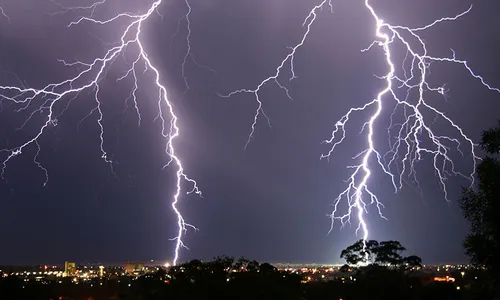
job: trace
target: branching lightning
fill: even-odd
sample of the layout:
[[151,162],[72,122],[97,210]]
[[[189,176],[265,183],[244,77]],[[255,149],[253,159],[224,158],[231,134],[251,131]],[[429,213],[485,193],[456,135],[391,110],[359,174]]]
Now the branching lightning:
[[[141,38],[144,23],[156,13],[161,16],[158,10],[163,0],[152,1],[146,11],[141,13],[133,13],[127,12],[119,13],[110,18],[102,20],[95,18],[96,11],[102,6],[106,5],[107,0],[99,0],[88,6],[70,7],[65,7],[53,1],[60,9],[59,14],[70,12],[78,13],[81,17],[68,24],[69,28],[86,23],[102,26],[111,25],[119,21],[127,24],[120,37],[118,43],[106,49],[105,53],[89,62],[78,61],[70,62],[59,59],[67,68],[78,68],[78,75],[55,83],[50,83],[41,88],[9,85],[0,85],[0,100],[8,100],[21,107],[16,111],[22,111],[41,102],[24,122],[21,129],[29,122],[36,113],[44,116],[45,120],[42,126],[24,142],[12,148],[0,150],[0,152],[7,153],[7,157],[2,162],[0,176],[4,178],[7,165],[16,157],[29,147],[35,147],[36,153],[33,159],[34,163],[44,172],[45,178],[44,187],[49,181],[48,171],[39,161],[40,145],[39,141],[49,128],[57,125],[58,116],[65,112],[72,101],[83,91],[91,92],[96,105],[86,116],[97,115],[97,123],[100,129],[99,145],[103,160],[110,165],[113,173],[113,161],[105,150],[104,127],[102,122],[104,117],[101,107],[100,91],[103,87],[101,82],[117,57],[126,53],[132,48],[137,51],[137,55],[126,72],[117,81],[131,79],[133,83],[128,100],[132,99],[138,118],[138,123],[140,127],[141,117],[136,93],[139,88],[138,81],[138,75],[151,71],[154,76],[153,89],[158,91],[158,117],[162,125],[161,133],[166,143],[165,152],[170,157],[165,167],[172,165],[177,168],[176,177],[176,187],[171,206],[177,218],[178,230],[175,239],[175,246],[173,264],[177,264],[180,249],[185,246],[183,242],[183,236],[188,228],[196,229],[193,225],[187,224],[178,208],[183,190],[182,185],[186,183],[193,187],[186,194],[192,193],[201,194],[196,181],[187,176],[184,170],[183,165],[176,153],[174,143],[180,132],[178,124],[178,119],[171,101],[168,96],[166,87],[161,83],[160,73],[148,55]],[[183,76],[185,61],[190,54],[189,36],[187,36],[188,48],[183,65]],[[191,8],[186,0],[189,11],[186,16],[189,34],[189,13]],[[10,20],[0,7],[0,15]],[[57,114],[56,110],[62,107],[61,113]]]
[[10,22],[10,17],[5,13],[4,9],[0,6],[0,21],[3,17],[4,18],[9,22]]
[[[375,25],[374,32],[376,39],[364,52],[377,46],[381,48],[384,55],[384,61],[388,69],[387,73],[379,78],[385,82],[385,86],[378,92],[375,98],[358,107],[353,107],[336,122],[330,138],[323,142],[332,146],[321,158],[329,159],[334,151],[347,137],[346,127],[358,112],[370,113],[361,130],[365,138],[366,148],[352,158],[358,163],[347,167],[353,170],[346,182],[347,186],[335,199],[333,212],[329,215],[332,221],[330,232],[333,228],[335,221],[339,221],[342,227],[351,222],[351,216],[356,214],[357,224],[356,235],[360,231],[364,241],[368,240],[369,230],[364,216],[368,211],[368,206],[375,205],[381,218],[385,218],[382,212],[384,205],[370,187],[370,178],[374,170],[370,162],[375,162],[391,181],[396,192],[402,188],[406,177],[410,177],[419,189],[415,166],[425,153],[432,157],[434,169],[443,191],[445,200],[449,202],[446,182],[447,178],[454,175],[465,177],[473,184],[476,165],[480,158],[476,155],[474,142],[467,136],[459,125],[424,99],[424,93],[431,92],[445,96],[445,86],[433,87],[428,82],[429,66],[434,62],[450,63],[460,65],[475,79],[480,81],[486,88],[496,92],[500,90],[487,84],[483,78],[472,70],[467,61],[458,59],[452,49],[450,57],[435,57],[428,53],[426,44],[419,33],[449,21],[455,21],[469,13],[473,6],[456,16],[442,18],[422,27],[414,28],[392,25],[382,20],[368,0],[364,0],[364,6],[372,17]],[[264,85],[274,81],[291,100],[289,90],[278,81],[284,68],[288,63],[292,76],[290,80],[295,78],[294,61],[298,49],[303,46],[320,11],[327,6],[333,11],[332,1],[324,0],[310,11],[303,24],[305,30],[299,43],[294,46],[280,63],[273,74],[263,80],[254,89],[241,89],[222,96],[227,98],[240,93],[252,93],[257,105],[245,149],[252,140],[259,117],[264,114],[263,103],[259,93]],[[375,125],[382,115],[389,107],[393,108],[389,122],[389,151],[384,154],[379,151],[380,147],[375,141],[378,136]],[[473,166],[472,170],[468,175],[457,171],[450,153],[453,147],[462,155],[462,143],[469,149]],[[444,121],[456,131],[456,137],[438,135],[432,127],[436,120]],[[400,64],[393,57],[395,45],[402,46],[406,51],[406,57]],[[393,120],[399,113],[404,120],[398,123]],[[343,212],[340,205],[344,205],[348,208]],[[405,96],[401,98],[401,90]]]
[[270,120],[264,112],[263,105],[259,94],[263,86],[270,82],[276,83],[279,88],[283,89],[289,99],[292,99],[288,89],[284,85],[280,83],[278,79],[286,63],[290,62],[291,72],[292,76],[288,80],[292,80],[296,78],[294,70],[294,64],[293,64],[295,55],[298,49],[303,46],[311,30],[311,27],[317,17],[317,13],[328,3],[333,12],[332,1],[325,0],[312,9],[304,21],[303,26],[307,28],[299,43],[290,48],[289,54],[284,58],[276,69],[275,73],[262,81],[253,89],[242,89],[234,91],[226,95],[219,94],[220,97],[228,98],[240,93],[248,93],[253,94],[257,103],[257,106],[251,127],[251,130],[244,148],[246,149],[254,136],[255,131],[258,120],[261,114],[265,117],[270,127]]
[[[335,198],[331,215],[332,225],[337,221],[343,226],[351,222],[351,216],[355,215],[357,224],[356,235],[360,230],[363,241],[368,239],[369,231],[365,216],[370,205],[374,205],[380,217],[385,218],[382,212],[384,206],[372,189],[370,179],[375,170],[384,172],[391,181],[396,192],[401,189],[408,178],[419,188],[415,165],[426,155],[432,157],[432,164],[442,188],[445,200],[449,202],[446,182],[449,176],[461,176],[473,183],[478,157],[475,152],[475,145],[458,124],[424,98],[424,93],[436,93],[445,97],[446,91],[445,86],[432,86],[428,79],[431,63],[448,63],[462,66],[471,76],[493,92],[500,92],[471,69],[467,61],[458,59],[453,49],[449,57],[438,57],[429,55],[426,44],[419,34],[443,23],[455,21],[469,13],[472,8],[454,16],[439,19],[427,25],[415,28],[389,24],[382,19],[368,0],[362,0],[367,11],[373,19],[375,41],[362,51],[368,51],[378,46],[382,51],[387,73],[379,77],[385,84],[373,98],[360,106],[350,108],[335,124],[330,138],[323,142],[330,145],[329,150],[320,157],[328,159],[347,137],[347,127],[360,112],[369,115],[360,129],[365,139],[365,148],[353,157],[354,165],[349,167],[352,171],[346,182],[347,186]],[[177,116],[159,72],[149,57],[141,39],[143,24],[156,14],[163,18],[159,11],[162,0],[150,0],[146,11],[138,13],[123,12],[106,19],[96,19],[96,12],[107,4],[107,0],[98,0],[87,6],[65,7],[51,0],[60,10],[55,14],[76,13],[81,16],[67,25],[69,29],[86,23],[104,27],[120,22],[127,22],[117,43],[107,46],[103,54],[88,62],[59,60],[65,67],[79,70],[75,76],[37,88],[22,85],[0,85],[0,103],[7,100],[17,107],[16,113],[35,107],[19,129],[23,129],[35,115],[45,117],[43,124],[28,138],[17,146],[0,150],[7,157],[1,161],[0,175],[3,179],[8,164],[30,147],[36,150],[32,161],[45,175],[44,187],[49,181],[49,170],[38,160],[41,149],[40,138],[52,127],[58,125],[58,119],[69,107],[72,101],[83,92],[91,92],[96,106],[85,117],[95,116],[100,130],[99,143],[102,158],[110,167],[112,173],[114,163],[106,150],[100,92],[104,87],[102,82],[111,66],[121,54],[138,52],[125,73],[115,80],[131,80],[132,84],[127,101],[133,101],[139,127],[142,121],[137,93],[140,87],[138,78],[147,71],[154,75],[153,87],[158,93],[158,117],[162,125],[161,133],[165,141],[165,151],[170,159],[164,167],[172,166],[176,168],[176,187],[171,205],[177,218],[178,230],[176,237],[173,264],[177,264],[180,249],[184,246],[183,237],[188,228],[197,229],[185,221],[178,207],[184,183],[193,187],[185,193],[201,194],[196,181],[186,175],[181,161],[175,151],[175,141],[180,133]],[[283,71],[288,66],[291,73],[289,81],[297,78],[294,68],[296,54],[305,43],[321,11],[327,9],[333,13],[333,0],[323,0],[312,8],[303,22],[304,31],[299,42],[293,46],[271,75],[263,80],[254,89],[240,89],[221,96],[228,98],[241,93],[251,94],[257,103],[245,149],[253,139],[258,121],[263,116],[270,127],[270,121],[264,111],[264,104],[260,92],[267,83],[274,83],[292,100],[291,94],[281,79]],[[197,63],[191,51],[191,6],[188,0],[184,0],[187,10],[183,19],[187,22],[187,49],[182,62],[182,75],[187,91],[190,87],[186,75],[186,65],[189,59],[198,66],[212,70]],[[390,115],[388,131],[389,137],[389,151],[384,154],[376,140],[381,137],[376,127],[387,111]],[[466,174],[456,170],[453,159],[454,150],[463,155],[464,146],[469,152],[473,168]],[[436,121],[444,122],[455,130],[455,136],[439,135],[433,126]],[[406,55],[403,61],[396,61],[395,46],[405,49]],[[0,21],[12,21],[0,6]]]

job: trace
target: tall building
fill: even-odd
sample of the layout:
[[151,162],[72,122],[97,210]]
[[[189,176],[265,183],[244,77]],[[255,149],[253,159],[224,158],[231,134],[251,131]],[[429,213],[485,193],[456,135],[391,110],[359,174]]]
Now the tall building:
[[63,275],[66,276],[75,276],[76,274],[76,263],[74,262],[65,261],[65,270]]

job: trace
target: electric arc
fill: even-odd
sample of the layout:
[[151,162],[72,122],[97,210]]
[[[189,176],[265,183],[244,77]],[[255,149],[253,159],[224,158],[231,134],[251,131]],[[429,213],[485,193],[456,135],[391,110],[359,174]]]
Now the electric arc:
[[[343,226],[351,222],[351,217],[356,218],[357,225],[356,234],[360,232],[364,241],[368,239],[369,231],[365,216],[370,205],[374,205],[378,214],[383,218],[383,203],[372,190],[371,177],[375,171],[382,171],[392,183],[395,192],[400,190],[408,178],[419,187],[416,165],[425,156],[431,157],[433,167],[443,190],[444,198],[449,202],[446,181],[450,176],[461,176],[473,183],[478,157],[475,152],[475,145],[458,124],[424,98],[424,93],[435,93],[446,97],[446,86],[432,86],[428,79],[431,63],[449,63],[459,65],[470,74],[472,79],[480,81],[485,87],[495,92],[500,90],[490,85],[479,75],[473,71],[465,60],[459,59],[452,49],[448,57],[434,56],[428,53],[427,45],[419,33],[448,22],[456,21],[471,11],[472,7],[451,17],[445,17],[423,26],[415,28],[391,24],[383,20],[369,0],[361,0],[373,22],[374,42],[361,51],[368,51],[378,46],[384,55],[380,58],[387,67],[387,72],[379,77],[384,83],[384,87],[363,105],[351,108],[335,122],[331,135],[324,143],[330,145],[328,151],[320,157],[327,160],[348,136],[347,125],[362,112],[368,114],[360,129],[364,136],[366,147],[353,156],[354,165],[349,167],[352,171],[345,188],[335,199],[333,212],[329,215],[333,226],[336,221]],[[157,94],[158,116],[162,125],[161,134],[165,141],[165,153],[170,157],[165,167],[176,168],[175,189],[171,205],[177,219],[173,265],[178,262],[180,251],[185,246],[182,239],[188,228],[197,228],[186,222],[178,207],[183,193],[195,193],[201,195],[197,182],[187,176],[175,147],[175,140],[181,133],[176,112],[158,70],[143,44],[144,23],[157,16],[163,17],[159,11],[162,0],[148,1],[144,10],[138,13],[120,12],[107,19],[96,19],[96,12],[106,6],[109,0],[98,0],[87,6],[65,7],[52,1],[60,10],[57,14],[71,12],[80,16],[68,24],[68,30],[86,23],[103,27],[112,26],[118,22],[126,24],[114,45],[107,45],[103,54],[88,61],[68,61],[61,58],[59,62],[69,69],[78,70],[75,76],[37,88],[19,85],[0,85],[0,101],[10,101],[20,112],[35,107],[20,128],[24,128],[36,115],[45,117],[43,124],[23,142],[13,147],[0,150],[6,156],[1,161],[0,174],[3,179],[8,164],[30,147],[36,150],[33,161],[45,176],[44,186],[49,183],[49,171],[39,160],[41,138],[50,128],[58,125],[58,118],[83,91],[91,93],[95,106],[86,117],[96,116],[99,129],[99,147],[102,158],[110,167],[112,173],[114,162],[106,151],[100,93],[105,87],[102,80],[118,56],[132,53],[135,57],[127,66],[127,71],[116,81],[131,80],[129,99],[133,102],[139,127],[141,123],[141,117],[137,92],[140,87],[139,78],[145,71],[153,75],[152,85]],[[238,90],[222,96],[230,97],[240,93],[250,93],[256,101],[256,108],[245,148],[252,142],[259,119],[263,117],[271,124],[265,112],[261,90],[267,83],[274,83],[291,99],[290,91],[280,80],[284,69],[289,67],[291,74],[289,81],[296,78],[294,64],[297,53],[305,44],[322,9],[334,12],[333,0],[322,0],[310,10],[303,23],[304,30],[299,41],[280,62],[272,75],[261,81],[255,88]],[[184,0],[187,10],[184,19],[187,24],[187,49],[182,62],[182,74],[186,89],[190,88],[184,69],[189,58],[198,65],[191,52],[190,3]],[[389,133],[389,151],[383,153],[376,141],[381,137],[375,126],[388,110],[390,114],[389,127],[384,134]],[[465,173],[455,169],[453,157],[454,150],[462,154],[465,148],[469,152],[472,169]],[[455,136],[442,136],[432,128],[436,120],[447,123],[455,132]],[[406,50],[405,59],[399,62],[394,54],[396,46]],[[0,21],[12,22],[7,13],[0,6]],[[183,184],[189,184],[192,189],[184,190]]]
[[[160,73],[145,48],[142,40],[144,23],[156,15],[163,17],[159,11],[162,0],[153,1],[140,13],[123,12],[118,13],[107,19],[99,19],[95,17],[97,11],[107,5],[108,0],[99,0],[87,6],[66,7],[54,1],[51,2],[59,8],[55,15],[71,12],[81,16],[67,25],[69,29],[87,23],[100,26],[112,26],[117,22],[125,22],[126,26],[117,38],[118,42],[113,46],[109,46],[103,54],[90,61],[69,61],[62,59],[58,59],[64,66],[78,70],[76,75],[59,82],[50,83],[40,88],[26,87],[22,85],[0,85],[0,99],[12,102],[19,107],[16,111],[22,111],[41,102],[33,111],[19,129],[23,129],[26,124],[36,115],[43,115],[45,119],[42,125],[24,142],[14,147],[0,150],[0,152],[7,154],[1,165],[0,174],[3,179],[8,164],[17,156],[21,155],[23,151],[30,147],[36,147],[36,154],[33,159],[35,164],[42,170],[45,176],[44,186],[49,182],[49,172],[39,161],[40,145],[39,140],[46,132],[51,127],[57,126],[58,116],[65,112],[72,100],[85,91],[92,93],[95,106],[85,118],[95,115],[100,129],[99,144],[102,158],[110,167],[113,173],[113,161],[106,152],[104,134],[103,115],[99,93],[104,88],[101,81],[106,75],[111,66],[120,55],[131,54],[134,49],[137,54],[128,67],[128,69],[117,81],[128,80],[132,82],[129,98],[134,104],[140,127],[141,117],[136,93],[139,88],[138,77],[147,72],[153,73],[154,79],[151,87],[156,91],[158,99],[157,107],[158,115],[162,125],[161,134],[165,140],[165,152],[170,158],[164,167],[173,166],[176,170],[175,189],[171,206],[177,218],[177,234],[173,239],[175,243],[173,265],[178,262],[181,247],[187,248],[183,242],[183,237],[189,227],[197,231],[196,227],[186,222],[178,207],[182,193],[195,193],[201,196],[201,192],[196,181],[187,176],[184,170],[182,162],[176,154],[175,141],[180,134],[177,117],[172,102],[168,96],[167,89],[162,82]],[[191,54],[190,34],[187,38],[188,48],[182,66],[182,74],[185,78],[184,67],[188,58]],[[184,0],[188,10],[184,17],[187,21],[188,32],[191,33],[189,18],[191,10],[188,0]],[[181,185],[186,183],[192,186],[190,190],[184,191]],[[10,21],[3,9],[0,8],[0,15]],[[56,110],[59,106],[63,107],[62,112],[57,115]]]
[[[369,0],[364,0],[364,6],[373,20],[375,39],[363,52],[379,46],[384,54],[381,58],[387,67],[387,73],[377,77],[386,83],[372,99],[360,106],[350,108],[335,124],[330,137],[322,142],[331,146],[325,154],[321,155],[321,159],[329,159],[334,151],[340,146],[347,136],[346,127],[357,113],[364,112],[370,114],[360,129],[365,138],[366,147],[352,157],[356,164],[347,167],[353,170],[346,181],[347,185],[334,200],[332,213],[328,215],[331,219],[330,233],[335,222],[340,222],[341,228],[351,223],[351,217],[355,215],[357,222],[356,235],[360,233],[364,242],[368,239],[369,229],[364,216],[368,211],[368,206],[374,205],[380,217],[386,219],[382,211],[384,206],[372,189],[369,181],[376,165],[390,179],[395,192],[401,189],[408,175],[419,190],[420,188],[415,167],[426,153],[432,158],[433,166],[443,191],[445,200],[449,202],[446,181],[449,176],[460,176],[466,178],[473,185],[477,162],[481,159],[475,153],[476,144],[464,132],[461,127],[443,112],[424,99],[424,93],[430,92],[446,96],[445,86],[434,86],[429,83],[428,78],[430,65],[435,62],[461,65],[475,80],[479,80],[489,90],[496,92],[500,90],[490,85],[479,75],[473,71],[465,60],[458,59],[453,49],[448,57],[439,57],[428,54],[427,45],[419,34],[436,26],[445,26],[443,23],[457,20],[471,11],[472,7],[452,17],[444,17],[429,24],[414,28],[398,25],[392,25],[381,18]],[[256,108],[245,148],[247,148],[253,138],[258,120],[262,116],[270,122],[264,111],[264,104],[260,92],[266,84],[273,83],[283,90],[287,97],[291,99],[290,90],[280,81],[285,68],[291,72],[289,81],[296,78],[294,67],[297,52],[305,43],[320,12],[325,9],[332,13],[334,9],[333,0],[324,0],[311,9],[303,23],[304,31],[299,41],[286,55],[279,63],[272,75],[264,79],[254,88],[243,88],[221,96],[226,98],[242,93],[251,94],[256,102]],[[383,110],[392,109],[389,120],[389,152],[381,153],[375,140],[378,135],[374,125],[381,117]],[[462,147],[467,147],[473,167],[467,174],[456,170],[451,152],[455,150],[463,155]],[[454,129],[456,136],[443,136],[436,133],[432,126],[438,120],[443,121]],[[393,56],[395,46],[405,49],[406,55],[403,61],[396,61]],[[403,120],[399,122],[395,121],[396,116],[400,116]]]

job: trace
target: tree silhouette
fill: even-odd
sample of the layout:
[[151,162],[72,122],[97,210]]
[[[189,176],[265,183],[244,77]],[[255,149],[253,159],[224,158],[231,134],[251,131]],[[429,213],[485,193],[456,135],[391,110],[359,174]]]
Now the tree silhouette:
[[262,263],[260,266],[259,270],[261,273],[266,275],[271,274],[277,272],[277,268],[268,263]]
[[380,242],[375,252],[376,256],[375,262],[381,265],[394,266],[400,265],[403,261],[403,257],[400,254],[407,249],[401,245],[399,241],[384,241]]
[[342,273],[347,273],[349,270],[349,265],[345,264],[339,268],[339,271]]
[[404,262],[408,268],[413,268],[422,267],[422,262],[421,258],[415,255],[410,255],[410,256],[403,258]]
[[355,265],[360,263],[377,264],[375,265],[395,267],[405,264],[413,266],[421,266],[422,261],[419,256],[412,255],[404,258],[401,254],[407,249],[398,241],[386,241],[378,242],[374,240],[370,240],[365,242],[362,239],[342,250],[340,257],[346,260],[347,264]]
[[477,172],[478,182],[476,189],[470,188],[463,191],[460,201],[464,217],[470,222],[470,232],[464,242],[464,247],[468,256],[470,256],[472,263],[486,267],[493,281],[492,285],[497,287],[497,293],[500,286],[500,259],[499,255],[500,251],[500,161],[497,159],[500,152],[500,125],[495,128],[483,132],[481,146],[488,153],[483,161],[479,164]]
[[340,257],[343,259],[345,259],[348,264],[357,264],[361,262],[366,258],[365,254],[363,242],[364,241],[360,240],[358,241],[352,245],[348,246],[346,249],[342,250]]
[[350,264],[355,265],[362,262],[373,262],[375,258],[377,249],[379,245],[377,241],[373,240],[365,241],[359,240],[351,245],[346,248],[347,249],[342,250],[340,257],[346,260],[347,263]]
[[257,272],[255,271],[259,270],[259,263],[255,260],[251,260],[253,261],[249,261],[246,266],[247,271],[252,272]]
[[[455,300],[466,299],[493,299],[489,294],[477,293],[471,298],[468,286],[479,281],[473,278],[481,277],[479,270],[467,270],[465,277],[457,269],[450,275],[456,279],[455,284],[465,288],[460,291],[451,283],[422,284],[417,277],[413,276],[402,268],[395,268],[375,263],[379,249],[401,249],[400,243],[388,242],[373,242],[367,243],[374,262],[366,266],[355,268],[353,273],[347,264],[342,267],[343,276],[333,280],[313,280],[301,284],[302,277],[312,275],[281,271],[270,264],[242,259],[235,260],[229,257],[220,257],[208,262],[195,260],[166,269],[161,268],[156,272],[144,274],[137,278],[123,277],[105,280],[97,279],[93,280],[94,288],[90,282],[74,285],[69,277],[67,283],[59,284],[60,278],[45,285],[35,281],[28,282],[16,276],[0,277],[0,299],[18,300],[36,299],[155,300],[173,299],[180,300],[203,299],[231,300],[235,299],[242,300],[284,300],[389,299],[430,300],[435,299],[451,299]],[[402,266],[417,265],[422,260],[415,256],[404,257]],[[100,282],[104,283],[101,287]]]
[[233,266],[234,268],[239,270],[246,267],[248,265],[249,261],[249,260],[243,257],[241,257],[236,261],[235,262]]

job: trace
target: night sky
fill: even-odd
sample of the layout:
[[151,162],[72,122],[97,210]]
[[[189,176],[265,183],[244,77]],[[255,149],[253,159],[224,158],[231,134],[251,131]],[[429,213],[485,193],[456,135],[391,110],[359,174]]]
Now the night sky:
[[[341,263],[339,252],[355,241],[356,223],[341,229],[336,225],[329,235],[332,199],[345,187],[351,157],[363,149],[364,139],[355,123],[345,144],[338,148],[329,161],[318,159],[330,148],[320,143],[329,136],[336,122],[352,105],[359,105],[372,99],[383,83],[374,76],[387,72],[381,49],[360,53],[373,41],[374,23],[362,1],[334,1],[334,15],[325,9],[321,12],[304,47],[298,51],[295,62],[296,80],[289,82],[286,68],[281,81],[289,87],[293,102],[274,84],[267,85],[261,96],[272,127],[260,118],[253,141],[244,149],[257,104],[250,94],[241,94],[228,99],[217,96],[242,88],[253,88],[263,79],[273,74],[277,65],[303,34],[302,22],[316,1],[256,0],[252,1],[192,1],[191,27],[192,54],[201,67],[188,60],[185,70],[190,89],[186,91],[181,65],[186,49],[186,22],[180,20],[187,11],[183,1],[166,1],[159,7],[164,19],[154,14],[143,31],[143,40],[151,58],[160,71],[178,115],[182,134],[175,145],[188,175],[197,181],[203,193],[203,199],[193,195],[183,197],[180,207],[187,221],[201,229],[188,232],[185,241],[190,250],[181,252],[181,261],[197,258],[208,259],[224,254],[274,262],[317,263]],[[80,122],[96,105],[89,92],[82,93],[40,140],[39,160],[49,172],[49,183],[43,188],[44,174],[33,162],[37,147],[30,147],[8,164],[0,189],[0,264],[61,263],[65,260],[84,262],[163,261],[172,259],[177,222],[170,206],[176,168],[161,169],[168,160],[158,121],[156,89],[152,89],[150,72],[140,77],[138,95],[142,121],[139,128],[132,101],[125,104],[131,85],[131,80],[114,81],[126,71],[127,56],[119,58],[101,83],[105,132],[104,146],[114,162],[115,178],[101,157],[96,113]],[[64,67],[57,59],[89,61],[118,38],[121,26],[100,27],[86,23],[69,28],[65,25],[78,18],[75,13],[52,15],[58,8],[47,0],[0,0],[0,4],[12,19],[0,18],[0,85],[26,84],[38,88],[74,75],[77,70]],[[461,188],[469,183],[459,178],[451,178],[448,183],[450,203],[446,203],[428,157],[418,167],[423,198],[409,185],[395,195],[388,179],[377,173],[372,178],[373,189],[386,206],[383,212],[388,220],[379,219],[374,206],[367,218],[372,240],[396,239],[427,263],[466,263],[462,241],[468,229],[458,205]],[[497,16],[500,6],[497,0],[377,0],[372,4],[388,22],[416,27],[430,23],[435,19],[460,13],[474,3],[474,8],[468,15],[453,23],[442,24],[422,34],[432,54],[449,57],[451,48],[493,85],[500,86],[500,20]],[[459,66],[435,63],[431,69],[430,82],[436,85],[446,84],[447,98],[430,95],[430,101],[454,119],[472,139],[478,141],[482,130],[495,125],[500,106],[500,94],[488,90]],[[4,101],[0,115],[0,148],[14,147],[31,136],[44,119],[38,114],[23,130],[16,131],[36,106],[18,114],[11,103]],[[120,12],[145,8],[122,1],[109,0],[109,5],[97,11],[95,17],[103,19]],[[377,142],[387,144],[387,135],[383,122],[378,127]],[[466,172],[470,166],[469,152],[463,160],[458,157],[457,167]],[[90,1],[60,1],[68,6]],[[441,134],[455,133],[447,128],[442,128]]]

